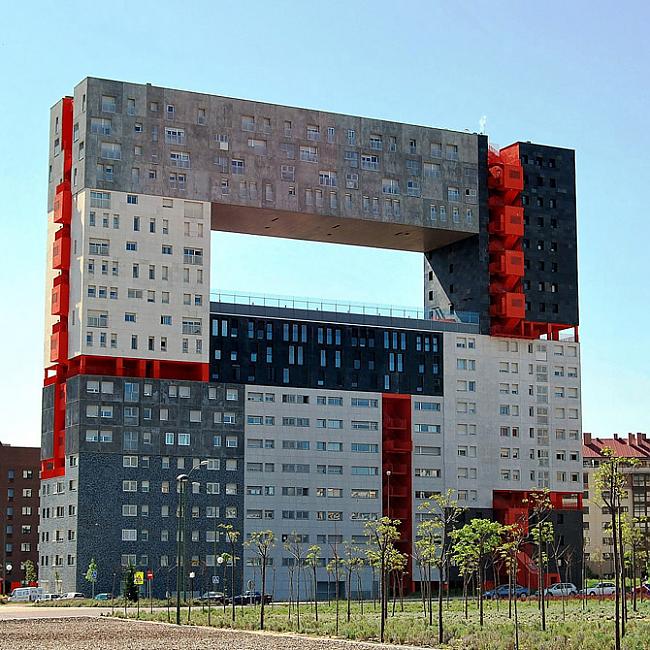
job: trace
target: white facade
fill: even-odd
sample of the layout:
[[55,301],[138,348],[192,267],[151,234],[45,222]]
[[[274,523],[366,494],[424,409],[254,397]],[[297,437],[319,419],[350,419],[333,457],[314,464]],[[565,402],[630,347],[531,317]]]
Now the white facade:
[[209,204],[198,202],[119,192],[95,191],[85,189],[74,196],[71,238],[69,358],[82,354],[178,361],[207,362],[209,354],[209,287],[210,237]]

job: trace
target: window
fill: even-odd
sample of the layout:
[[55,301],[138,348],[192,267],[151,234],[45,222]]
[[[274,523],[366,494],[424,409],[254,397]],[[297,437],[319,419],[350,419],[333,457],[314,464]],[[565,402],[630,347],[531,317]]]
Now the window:
[[102,95],[101,100],[101,112],[107,112],[114,113],[117,111],[116,96]]
[[375,171],[379,171],[379,157],[376,155],[361,155],[361,168],[365,170]]
[[386,194],[391,194],[395,195],[400,193],[399,186],[399,181],[396,179],[388,179],[384,178],[382,181],[382,192]]
[[100,149],[100,155],[102,158],[114,160],[121,160],[121,145],[118,143],[113,143],[101,142]]
[[336,172],[332,171],[319,171],[319,184],[322,186],[333,187],[337,187],[337,177]]
[[190,168],[190,157],[189,153],[183,152],[174,152],[173,150],[170,154],[170,164],[175,167],[184,168]]
[[299,154],[300,156],[300,160],[310,162],[318,162],[318,151],[317,147],[313,146],[300,146]]

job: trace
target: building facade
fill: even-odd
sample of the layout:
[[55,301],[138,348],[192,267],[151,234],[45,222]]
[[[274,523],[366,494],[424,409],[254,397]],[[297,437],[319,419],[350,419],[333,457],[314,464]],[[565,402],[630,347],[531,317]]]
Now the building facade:
[[[193,565],[206,586],[217,571],[214,558],[228,549],[220,523],[239,531],[237,589],[260,579],[255,557],[241,544],[254,530],[271,529],[277,536],[271,575],[277,596],[286,596],[287,540],[322,546],[319,592],[333,588],[324,566],[342,543],[364,545],[366,522],[386,513],[402,521],[402,551],[411,553],[422,500],[451,488],[469,511],[511,522],[523,513],[529,491],[549,487],[567,539],[581,546],[580,354],[578,339],[574,158],[571,150],[520,143],[497,152],[484,136],[88,77],[52,109],[51,129],[42,475],[41,565],[64,590],[81,589],[89,560],[97,559],[99,588],[110,592],[114,580],[129,563],[155,571],[154,593],[167,592],[176,564],[178,474],[192,474],[184,536],[184,570]],[[379,309],[217,295],[210,299],[210,230],[408,250],[424,254],[424,310],[390,314]]]
[[[599,438],[585,432],[583,448],[584,516],[583,520],[586,568],[598,577],[608,577],[614,575],[613,542],[611,528],[611,514],[596,489],[594,478],[603,457],[603,449],[610,449],[617,457],[635,459],[635,464],[622,470],[626,480],[626,488],[621,506],[623,517],[639,518],[643,519],[650,516],[650,441],[645,433],[628,433],[626,437],[614,434],[613,438]],[[641,521],[636,524],[645,531],[646,543],[650,544],[647,522]]]
[[16,447],[0,443],[0,533],[0,593],[7,594],[15,587],[27,584],[24,566],[26,561],[31,561],[38,572],[39,479],[40,461],[40,450],[35,447]]

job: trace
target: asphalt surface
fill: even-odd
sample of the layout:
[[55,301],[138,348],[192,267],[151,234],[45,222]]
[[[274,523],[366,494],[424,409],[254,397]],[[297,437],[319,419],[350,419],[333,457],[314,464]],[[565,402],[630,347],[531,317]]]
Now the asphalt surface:
[[[0,611],[4,619],[0,621],[0,650],[238,650],[378,650],[400,649],[407,650],[407,646],[384,645],[324,638],[312,638],[294,635],[210,629],[203,627],[181,626],[101,617],[102,609],[94,608],[38,608],[3,607]],[[13,610],[14,618],[9,618],[5,609]],[[50,615],[46,618],[36,618],[45,612]],[[29,615],[23,618],[18,616],[29,610]]]

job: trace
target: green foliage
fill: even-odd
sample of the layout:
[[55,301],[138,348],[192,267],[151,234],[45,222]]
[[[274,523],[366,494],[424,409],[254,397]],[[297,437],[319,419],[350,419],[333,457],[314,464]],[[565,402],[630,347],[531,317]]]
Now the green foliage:
[[95,577],[97,570],[97,564],[94,558],[92,558],[88,566],[86,573],[84,577],[86,581],[92,584],[96,582],[96,577]]
[[34,563],[30,560],[26,560],[22,565],[26,583],[32,583],[37,581],[37,574],[36,569]]
[[130,563],[124,574],[124,591],[126,599],[131,602],[137,602],[139,599],[139,590],[138,585],[135,584],[135,567]]

